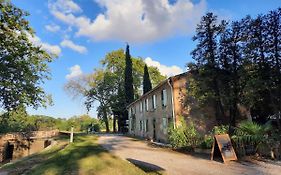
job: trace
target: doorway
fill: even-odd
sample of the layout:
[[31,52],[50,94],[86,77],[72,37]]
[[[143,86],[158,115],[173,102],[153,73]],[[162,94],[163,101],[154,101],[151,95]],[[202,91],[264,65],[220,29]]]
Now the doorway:
[[157,137],[156,136],[156,119],[153,119],[153,141],[156,141]]
[[8,142],[7,145],[5,152],[4,151],[3,161],[7,161],[12,160],[13,157],[14,145]]

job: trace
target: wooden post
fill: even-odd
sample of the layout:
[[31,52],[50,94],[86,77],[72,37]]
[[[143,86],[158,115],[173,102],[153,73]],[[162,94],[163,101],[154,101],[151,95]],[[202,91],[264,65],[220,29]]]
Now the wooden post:
[[70,143],[74,142],[73,141],[73,125],[71,128],[70,139]]

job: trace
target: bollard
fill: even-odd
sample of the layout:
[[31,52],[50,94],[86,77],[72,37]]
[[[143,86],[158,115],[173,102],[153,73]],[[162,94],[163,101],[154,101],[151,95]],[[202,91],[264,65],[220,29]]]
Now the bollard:
[[70,139],[70,143],[74,142],[73,141],[73,125],[71,128]]

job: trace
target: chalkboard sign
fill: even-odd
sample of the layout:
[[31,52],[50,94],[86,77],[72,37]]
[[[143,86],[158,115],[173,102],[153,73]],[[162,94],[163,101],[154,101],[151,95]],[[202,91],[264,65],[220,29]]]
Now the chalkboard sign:
[[212,146],[211,160],[213,160],[215,155],[218,155],[218,152],[220,152],[220,154],[224,162],[225,164],[225,162],[233,160],[237,160],[237,157],[235,152],[232,146],[230,138],[228,134],[225,134],[221,135],[215,135],[214,139],[213,148]]

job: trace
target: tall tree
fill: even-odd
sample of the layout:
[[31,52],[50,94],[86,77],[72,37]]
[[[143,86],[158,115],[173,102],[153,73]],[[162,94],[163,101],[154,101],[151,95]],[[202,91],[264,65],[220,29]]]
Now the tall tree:
[[31,106],[35,108],[41,106],[45,106],[48,101],[48,97],[40,86],[45,80],[50,78],[48,63],[52,61],[52,59],[50,55],[40,47],[35,46],[29,41],[28,37],[34,35],[33,31],[25,17],[29,14],[16,7],[8,1],[0,1],[0,74],[0,106],[6,110],[11,111],[22,105],[25,106]]
[[203,16],[200,22],[197,26],[195,36],[193,37],[193,41],[199,41],[196,47],[191,53],[193,58],[196,62],[196,65],[198,69],[197,82],[197,87],[192,90],[198,91],[199,89],[205,92],[203,93],[195,93],[198,95],[197,98],[203,101],[208,102],[214,104],[215,114],[217,118],[218,123],[222,123],[222,121],[225,117],[224,111],[222,103],[220,96],[219,80],[219,76],[218,67],[219,69],[218,60],[218,54],[217,45],[218,37],[221,31],[222,26],[218,25],[217,18],[213,13],[208,13],[204,16]]
[[248,25],[247,36],[244,49],[244,53],[246,58],[250,63],[250,68],[248,72],[248,80],[246,86],[245,91],[251,95],[246,96],[246,99],[249,103],[252,115],[256,118],[258,122],[264,123],[267,119],[267,116],[273,114],[272,103],[272,94],[271,90],[272,84],[271,78],[272,74],[268,54],[266,54],[268,37],[266,33],[268,29],[266,22],[265,15],[259,15],[256,19],[251,19]]
[[[95,70],[94,75],[98,71],[102,71],[105,75],[105,80],[109,80],[111,88],[112,86],[115,89],[109,88],[106,90],[111,92],[107,94],[107,98],[109,102],[107,106],[106,112],[113,115],[113,122],[118,122],[118,131],[121,131],[123,119],[125,115],[126,109],[125,89],[124,85],[125,79],[124,75],[125,67],[125,54],[123,49],[119,49],[106,54],[105,58],[100,61],[101,67]],[[69,80],[65,85],[65,89],[71,96],[76,97],[87,97],[88,92],[93,88],[93,82],[96,80],[92,80],[93,74],[83,76],[73,79]],[[144,66],[146,66],[142,58],[136,58],[132,57],[133,78],[133,84],[135,88],[135,94],[141,95],[139,91],[142,82]],[[159,71],[156,67],[147,67],[150,74],[153,85],[155,85],[159,83],[166,78],[162,76]],[[103,108],[98,108],[101,119],[105,113],[100,110]]]
[[98,108],[97,109],[99,115],[97,116],[105,123],[106,127],[106,132],[109,132],[108,114],[110,114],[110,110],[112,94],[116,92],[116,87],[112,85],[114,80],[110,72],[104,72],[101,70],[96,70],[94,74],[92,75],[90,83],[91,84],[91,88],[85,92],[86,100],[85,104],[87,108],[89,111],[95,101],[97,101],[100,103]]
[[125,61],[125,66],[124,79],[125,83],[124,81],[125,97],[127,105],[128,104],[134,101],[134,95],[133,78],[133,74],[132,70],[133,70],[132,66],[132,62],[130,53],[129,49],[129,45],[127,44],[126,48]]
[[240,102],[239,98],[241,94],[241,86],[240,75],[242,71],[241,67],[242,63],[242,51],[241,44],[243,40],[242,33],[242,22],[237,22],[239,21],[232,22],[231,26],[229,26],[225,23],[221,26],[225,26],[223,32],[221,33],[220,40],[219,54],[220,54],[219,60],[220,66],[220,81],[221,97],[224,103],[224,107],[229,113],[229,130],[231,134],[232,129],[235,125],[237,116],[239,115],[238,108],[238,103]]
[[[132,62],[129,49],[129,45],[127,44],[126,48],[125,59],[125,63],[124,80],[125,81],[124,84],[125,96],[126,102],[126,106],[129,104],[134,101],[134,94],[133,79],[133,75],[132,68],[133,70],[132,63]],[[126,122],[128,119],[128,114],[127,110],[126,110],[122,119],[120,120],[123,122],[119,122],[122,132],[126,132],[127,131],[126,126]]]
[[281,111],[281,8],[278,9],[273,11],[269,12],[266,17],[266,25],[267,27],[266,34],[268,38],[267,43],[267,48],[266,52],[268,55],[272,72],[272,85],[273,103],[273,107],[274,113]]
[[143,94],[144,94],[151,90],[152,88],[152,86],[148,70],[146,63],[144,67],[143,82]]

